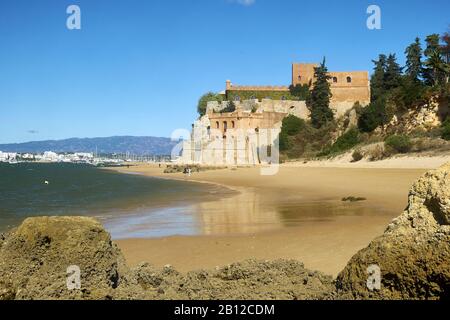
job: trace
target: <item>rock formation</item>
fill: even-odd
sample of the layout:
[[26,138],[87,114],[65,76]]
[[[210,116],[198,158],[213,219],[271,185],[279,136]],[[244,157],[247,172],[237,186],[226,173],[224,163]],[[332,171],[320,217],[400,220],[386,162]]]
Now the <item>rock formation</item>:
[[[144,263],[131,270],[126,266],[121,252],[111,240],[110,236],[95,219],[83,217],[42,217],[27,219],[0,243],[0,300],[5,299],[237,299],[330,299],[334,293],[334,286],[331,277],[305,269],[300,262],[280,260],[272,262],[248,261],[234,264],[212,271],[201,270],[182,274],[168,266],[160,270]],[[67,286],[68,266],[78,266],[80,270],[81,289],[69,290]]]
[[[416,182],[410,190],[408,205],[405,211],[388,226],[384,234],[370,243],[368,247],[357,253],[338,276],[336,282],[337,288],[342,298],[373,299],[450,299],[450,162],[440,168],[427,173]],[[368,275],[367,268],[371,265],[378,265],[381,272],[381,290],[369,290],[367,284]]]
[[[28,218],[14,231],[7,236],[0,249],[0,299],[105,299],[113,297],[113,292],[126,278],[121,279],[121,274],[125,274],[127,270],[121,252],[111,241],[110,236],[96,220],[84,217],[41,217],[39,218]],[[81,271],[81,290],[68,290],[66,283],[67,277],[67,270],[68,266],[78,266]]]

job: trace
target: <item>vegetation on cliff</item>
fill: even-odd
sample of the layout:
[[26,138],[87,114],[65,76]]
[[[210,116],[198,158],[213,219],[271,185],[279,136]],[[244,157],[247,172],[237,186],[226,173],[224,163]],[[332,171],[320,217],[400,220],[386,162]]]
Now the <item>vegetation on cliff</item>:
[[224,100],[223,95],[217,94],[213,92],[208,92],[201,96],[198,102],[197,108],[197,112],[198,112],[200,116],[202,116],[206,114],[207,103],[211,101],[216,101],[220,103]]
[[[323,62],[316,70],[317,81],[306,100],[311,112],[311,120],[304,123],[298,133],[292,134],[284,121],[280,137],[280,149],[283,160],[287,158],[307,158],[321,156],[333,156],[361,146],[385,141],[368,157],[373,160],[378,160],[396,153],[414,152],[431,149],[435,146],[442,149],[445,141],[439,139],[450,140],[450,120],[446,120],[449,113],[450,89],[449,77],[450,73],[450,36],[447,32],[441,37],[436,33],[425,38],[424,50],[418,37],[405,49],[406,63],[403,67],[399,65],[395,54],[380,54],[374,62],[374,71],[371,77],[371,102],[366,106],[362,106],[358,103],[342,117],[335,118],[329,106],[330,97],[328,77],[326,73],[326,67]],[[364,155],[359,149],[355,159],[360,159]],[[298,93],[306,88],[297,88]]]

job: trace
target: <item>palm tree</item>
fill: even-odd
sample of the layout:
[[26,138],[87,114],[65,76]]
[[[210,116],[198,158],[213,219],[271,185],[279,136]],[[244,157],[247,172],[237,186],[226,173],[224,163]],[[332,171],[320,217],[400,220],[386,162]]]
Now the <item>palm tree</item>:
[[428,59],[425,63],[429,70],[433,81],[433,85],[438,85],[448,83],[449,79],[450,69],[450,65],[445,62],[441,54],[438,50],[433,50],[429,55]]

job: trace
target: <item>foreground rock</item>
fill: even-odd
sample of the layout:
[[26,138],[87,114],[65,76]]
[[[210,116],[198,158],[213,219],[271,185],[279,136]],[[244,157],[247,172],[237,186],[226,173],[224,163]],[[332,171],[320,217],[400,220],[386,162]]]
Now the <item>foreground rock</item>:
[[[427,173],[415,183],[410,191],[407,209],[396,219],[389,226],[383,235],[371,242],[369,246],[356,254],[339,275],[336,282],[341,298],[376,299],[449,299],[450,295],[450,163],[438,169]],[[370,291],[367,286],[368,273],[367,268],[373,264],[379,265],[381,273],[381,290]]]
[[[143,264],[131,271],[125,264],[121,252],[111,240],[110,236],[96,220],[83,217],[44,217],[26,219],[21,226],[0,241],[0,299],[237,299],[328,299],[333,296],[334,288],[331,277],[307,270],[300,262],[279,260],[274,262],[245,261],[212,271],[199,271],[182,274],[170,267],[156,269],[147,264]],[[80,270],[81,289],[69,290],[67,286],[67,270],[68,266],[78,266]]]
[[157,271],[148,264],[139,265],[133,272],[136,280],[149,291],[153,293],[153,299],[218,299],[222,300],[229,299],[274,299],[278,300],[283,299],[332,299],[335,295],[335,289],[331,276],[326,276],[319,272],[310,271],[304,268],[303,264],[293,260],[262,261],[249,260],[241,263],[237,263],[212,271],[202,270],[181,274],[169,266]]
[[[85,299],[91,299],[108,298],[112,296],[112,290],[118,288],[121,279],[119,274],[127,272],[121,253],[111,241],[110,236],[99,223],[90,218],[78,217],[42,217],[26,219],[15,231],[10,233],[2,243],[0,250],[0,299],[66,299],[70,298]],[[68,266],[78,266],[81,271],[82,290],[68,290],[66,282],[67,276],[67,270]]]

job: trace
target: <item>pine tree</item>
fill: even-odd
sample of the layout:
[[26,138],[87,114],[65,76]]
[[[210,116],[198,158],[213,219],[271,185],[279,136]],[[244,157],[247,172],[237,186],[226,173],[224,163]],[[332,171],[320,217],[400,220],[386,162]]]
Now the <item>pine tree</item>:
[[394,89],[400,86],[401,81],[402,69],[398,63],[397,63],[395,54],[390,54],[387,59],[386,66],[384,81],[384,89],[387,91]]
[[317,67],[315,69],[315,76],[316,80],[311,94],[310,105],[312,126],[319,128],[333,120],[333,113],[329,106],[330,100],[332,95],[331,93],[329,80],[332,77],[328,74],[328,70],[325,64],[325,57],[322,63]]
[[371,101],[375,101],[382,96],[383,96],[384,92],[384,82],[386,66],[386,62],[387,58],[385,54],[380,54],[378,60],[372,60],[375,65],[374,69],[374,73],[371,78]]
[[423,67],[421,59],[422,57],[422,50],[419,37],[415,38],[415,42],[408,46],[405,51],[406,57],[406,74],[415,82],[421,82],[420,78],[423,71]]

